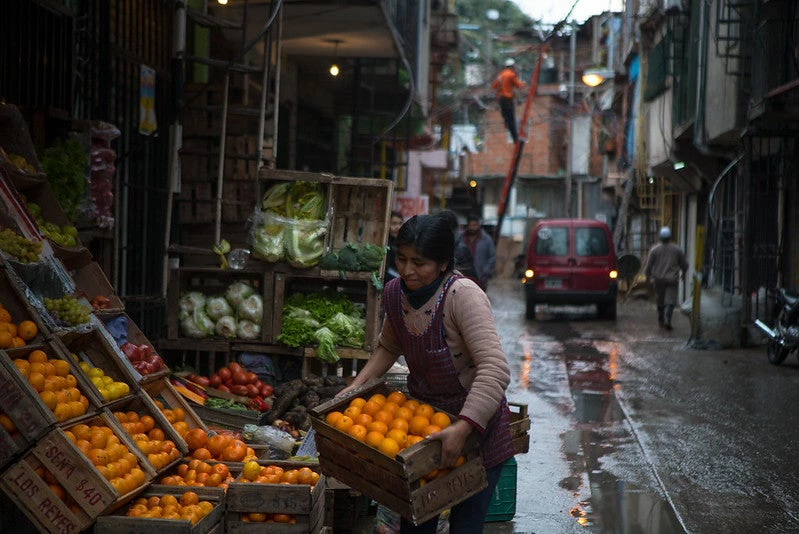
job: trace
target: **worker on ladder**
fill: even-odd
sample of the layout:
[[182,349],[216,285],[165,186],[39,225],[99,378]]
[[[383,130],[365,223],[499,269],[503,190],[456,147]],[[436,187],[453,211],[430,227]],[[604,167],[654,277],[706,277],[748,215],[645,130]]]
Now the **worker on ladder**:
[[504,63],[505,67],[499,74],[493,82],[492,87],[496,92],[502,116],[509,133],[512,138],[514,143],[518,143],[518,138],[517,127],[515,117],[515,111],[514,92],[515,88],[521,88],[525,86],[524,82],[519,79],[515,70],[515,62],[512,58],[508,58]]

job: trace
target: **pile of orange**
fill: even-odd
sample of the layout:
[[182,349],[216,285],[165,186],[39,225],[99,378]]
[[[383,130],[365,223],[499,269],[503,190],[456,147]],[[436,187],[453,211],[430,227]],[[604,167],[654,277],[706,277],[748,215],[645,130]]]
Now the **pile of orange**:
[[141,415],[135,411],[130,410],[126,412],[118,411],[112,413],[125,430],[133,439],[137,447],[146,455],[149,462],[158,470],[163,468],[182,455],[173,441],[166,439],[165,431],[156,425],[154,418],[148,415]]
[[175,430],[180,437],[184,438],[186,433],[191,429],[185,419],[185,412],[181,407],[173,408],[167,408],[161,400],[154,400],[155,404]]
[[89,407],[89,401],[77,387],[77,380],[71,372],[69,364],[64,360],[49,357],[44,351],[37,349],[31,351],[26,358],[17,358],[12,361],[19,372],[38,394],[42,401],[54,414],[57,421],[62,422],[84,415]]
[[387,396],[379,393],[374,394],[367,399],[360,397],[353,399],[344,411],[332,411],[326,414],[326,423],[392,458],[400,451],[443,429],[451,424],[450,418],[446,413],[435,410],[432,406],[407,397],[401,391],[392,391]]
[[0,424],[9,435],[13,438],[15,438],[19,431],[14,422],[0,409]]
[[295,469],[283,469],[282,467],[274,465],[262,466],[256,461],[249,461],[244,464],[240,477],[235,481],[246,483],[251,482],[255,483],[274,484],[306,484],[310,486],[312,491],[321,476],[309,467],[303,467]]
[[120,440],[110,427],[99,424],[88,425],[81,423],[72,426],[64,433],[92,463],[104,478],[110,482],[119,495],[124,495],[143,485],[146,481],[146,475],[139,465],[138,459]]
[[154,518],[180,520],[188,520],[194,525],[213,510],[214,506],[210,501],[200,501],[196,493],[189,491],[179,496],[171,495],[141,497],[134,501],[126,513],[127,516],[149,518]]
[[192,459],[187,462],[179,464],[172,473],[162,478],[159,484],[177,486],[216,487],[226,489],[228,484],[235,479],[230,473],[226,464],[222,463],[216,463],[212,464],[196,459]]
[[251,512],[247,513],[240,513],[240,521],[247,523],[251,522],[266,523],[275,523],[296,524],[296,517],[292,515],[280,513],[260,513]]
[[35,473],[46,483],[54,495],[66,505],[73,514],[83,514],[82,510],[78,503],[67,493],[65,489],[48,469],[42,466],[40,466],[35,469]]
[[183,437],[189,448],[189,457],[201,460],[215,460],[229,462],[242,462],[257,458],[255,452],[242,441],[226,434],[218,434],[210,435],[204,430],[200,428],[194,428],[185,433]]
[[28,320],[24,320],[18,323],[14,322],[10,313],[0,302],[0,349],[7,349],[25,346],[27,342],[33,340],[38,333],[38,326],[32,321]]

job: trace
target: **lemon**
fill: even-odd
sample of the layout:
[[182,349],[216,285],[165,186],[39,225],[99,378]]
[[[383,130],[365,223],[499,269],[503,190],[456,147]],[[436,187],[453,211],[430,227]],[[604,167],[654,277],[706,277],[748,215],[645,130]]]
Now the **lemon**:
[[80,363],[79,361],[79,365],[82,370],[88,374],[91,368],[90,366],[87,362],[83,361],[81,361]]
[[103,375],[101,378],[102,381],[107,385],[114,383],[114,378],[107,375]]
[[104,371],[101,369],[94,367],[95,368],[90,368],[88,371],[88,375],[91,377],[100,377],[104,376]]
[[101,395],[106,402],[112,400],[111,393],[107,387],[103,386],[102,386],[98,388],[98,389]]
[[94,376],[96,377],[91,377],[91,381],[98,389],[105,386],[105,385],[101,377],[98,377]]

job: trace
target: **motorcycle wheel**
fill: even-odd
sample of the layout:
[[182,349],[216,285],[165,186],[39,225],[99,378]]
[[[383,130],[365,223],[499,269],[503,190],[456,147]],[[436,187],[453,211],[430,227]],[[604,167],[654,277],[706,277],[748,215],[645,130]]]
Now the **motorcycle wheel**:
[[775,365],[779,365],[785,360],[788,355],[790,351],[782,346],[777,342],[769,339],[767,346],[767,353],[769,362]]

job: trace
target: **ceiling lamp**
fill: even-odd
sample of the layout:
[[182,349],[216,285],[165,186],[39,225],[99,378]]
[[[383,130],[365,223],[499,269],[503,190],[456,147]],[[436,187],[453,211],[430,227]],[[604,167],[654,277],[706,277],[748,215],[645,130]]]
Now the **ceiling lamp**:
[[615,75],[614,70],[608,69],[593,68],[585,70],[581,78],[583,84],[589,87],[597,87],[609,79],[613,78]]
[[217,0],[217,3],[221,5],[226,5],[228,4],[228,0]]
[[329,42],[334,44],[334,59],[328,70],[329,74],[334,77],[338,76],[341,70],[338,64],[338,56],[337,51],[338,45],[343,41],[340,39],[327,39],[324,41]]

